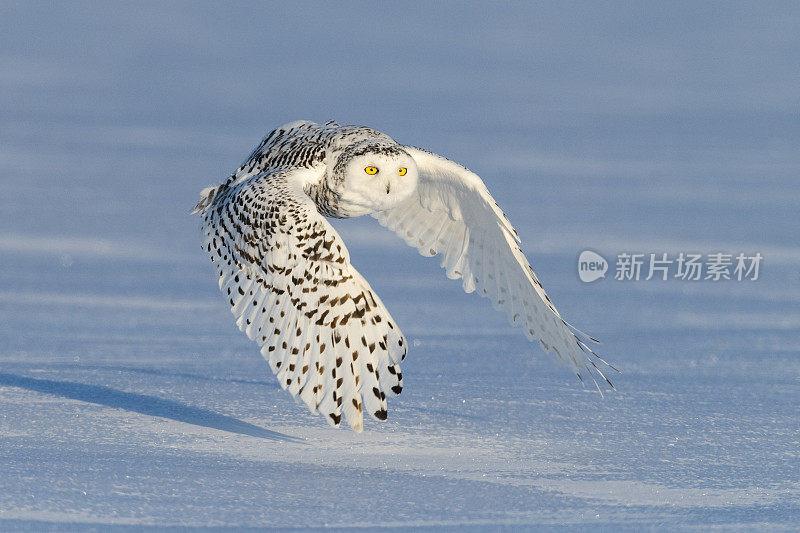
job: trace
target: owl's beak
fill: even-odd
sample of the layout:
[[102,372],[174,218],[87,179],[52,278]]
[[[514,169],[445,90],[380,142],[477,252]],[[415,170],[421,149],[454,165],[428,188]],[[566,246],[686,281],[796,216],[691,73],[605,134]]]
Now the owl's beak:
[[390,185],[387,181],[386,188],[386,194],[388,195],[390,192]]

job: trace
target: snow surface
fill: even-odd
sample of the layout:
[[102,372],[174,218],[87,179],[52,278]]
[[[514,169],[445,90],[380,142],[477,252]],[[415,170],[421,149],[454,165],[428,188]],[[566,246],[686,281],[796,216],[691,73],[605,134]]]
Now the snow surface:
[[[10,4],[0,6],[0,351],[0,530],[316,527],[487,529],[502,526],[632,529],[748,528],[794,529],[800,521],[800,276],[798,71],[800,12],[796,4],[599,4],[483,6],[416,4],[200,5],[195,4]],[[604,342],[600,352],[623,372],[611,376],[618,390],[600,397],[506,323],[483,299],[461,293],[460,286],[372,220],[337,221],[355,264],[377,290],[413,345],[403,368],[406,388],[383,425],[368,419],[364,434],[332,429],[281,390],[254,345],[238,332],[199,244],[198,220],[188,214],[201,188],[221,181],[274,125],[305,118],[365,124],[452,158],[479,172],[518,230],[538,274],[563,316]],[[762,278],[754,282],[579,282],[575,260],[587,248],[613,259],[618,252],[762,252]]]

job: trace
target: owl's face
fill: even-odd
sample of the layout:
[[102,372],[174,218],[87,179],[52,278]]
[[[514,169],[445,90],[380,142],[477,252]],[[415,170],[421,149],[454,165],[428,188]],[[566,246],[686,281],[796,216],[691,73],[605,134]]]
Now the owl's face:
[[347,211],[350,216],[357,216],[391,208],[407,198],[415,191],[418,179],[418,170],[414,159],[406,152],[395,145],[375,144],[350,153],[346,151],[341,155],[334,171],[335,184],[331,188],[340,194],[339,208]]

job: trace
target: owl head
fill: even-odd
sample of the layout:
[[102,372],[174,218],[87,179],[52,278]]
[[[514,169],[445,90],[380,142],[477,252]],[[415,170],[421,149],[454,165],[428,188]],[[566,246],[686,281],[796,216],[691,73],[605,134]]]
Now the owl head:
[[418,170],[415,161],[399,144],[383,141],[367,141],[348,146],[334,161],[327,173],[327,185],[338,197],[338,209],[350,216],[358,216],[392,208],[410,196],[416,189],[418,178]]

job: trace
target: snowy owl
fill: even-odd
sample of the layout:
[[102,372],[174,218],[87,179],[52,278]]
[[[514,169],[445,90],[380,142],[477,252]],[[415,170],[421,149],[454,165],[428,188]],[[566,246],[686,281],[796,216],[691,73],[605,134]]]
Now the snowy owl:
[[399,365],[409,349],[402,332],[368,282],[352,267],[347,247],[325,217],[346,218],[370,214],[426,257],[439,255],[448,278],[462,280],[463,289],[489,298],[497,309],[505,311],[512,325],[521,325],[526,336],[574,368],[580,378],[583,370],[605,377],[592,358],[605,363],[586,344],[596,341],[571,327],[557,312],[519,247],[519,237],[478,176],[459,164],[422,149],[399,144],[388,136],[368,127],[297,121],[273,130],[223,184],[205,189],[194,212],[202,214],[203,246],[218,269],[220,287],[242,331],[257,343],[282,387],[337,428],[343,416],[353,430],[362,432],[364,410],[379,421],[387,418],[387,395],[399,395],[404,383]]

